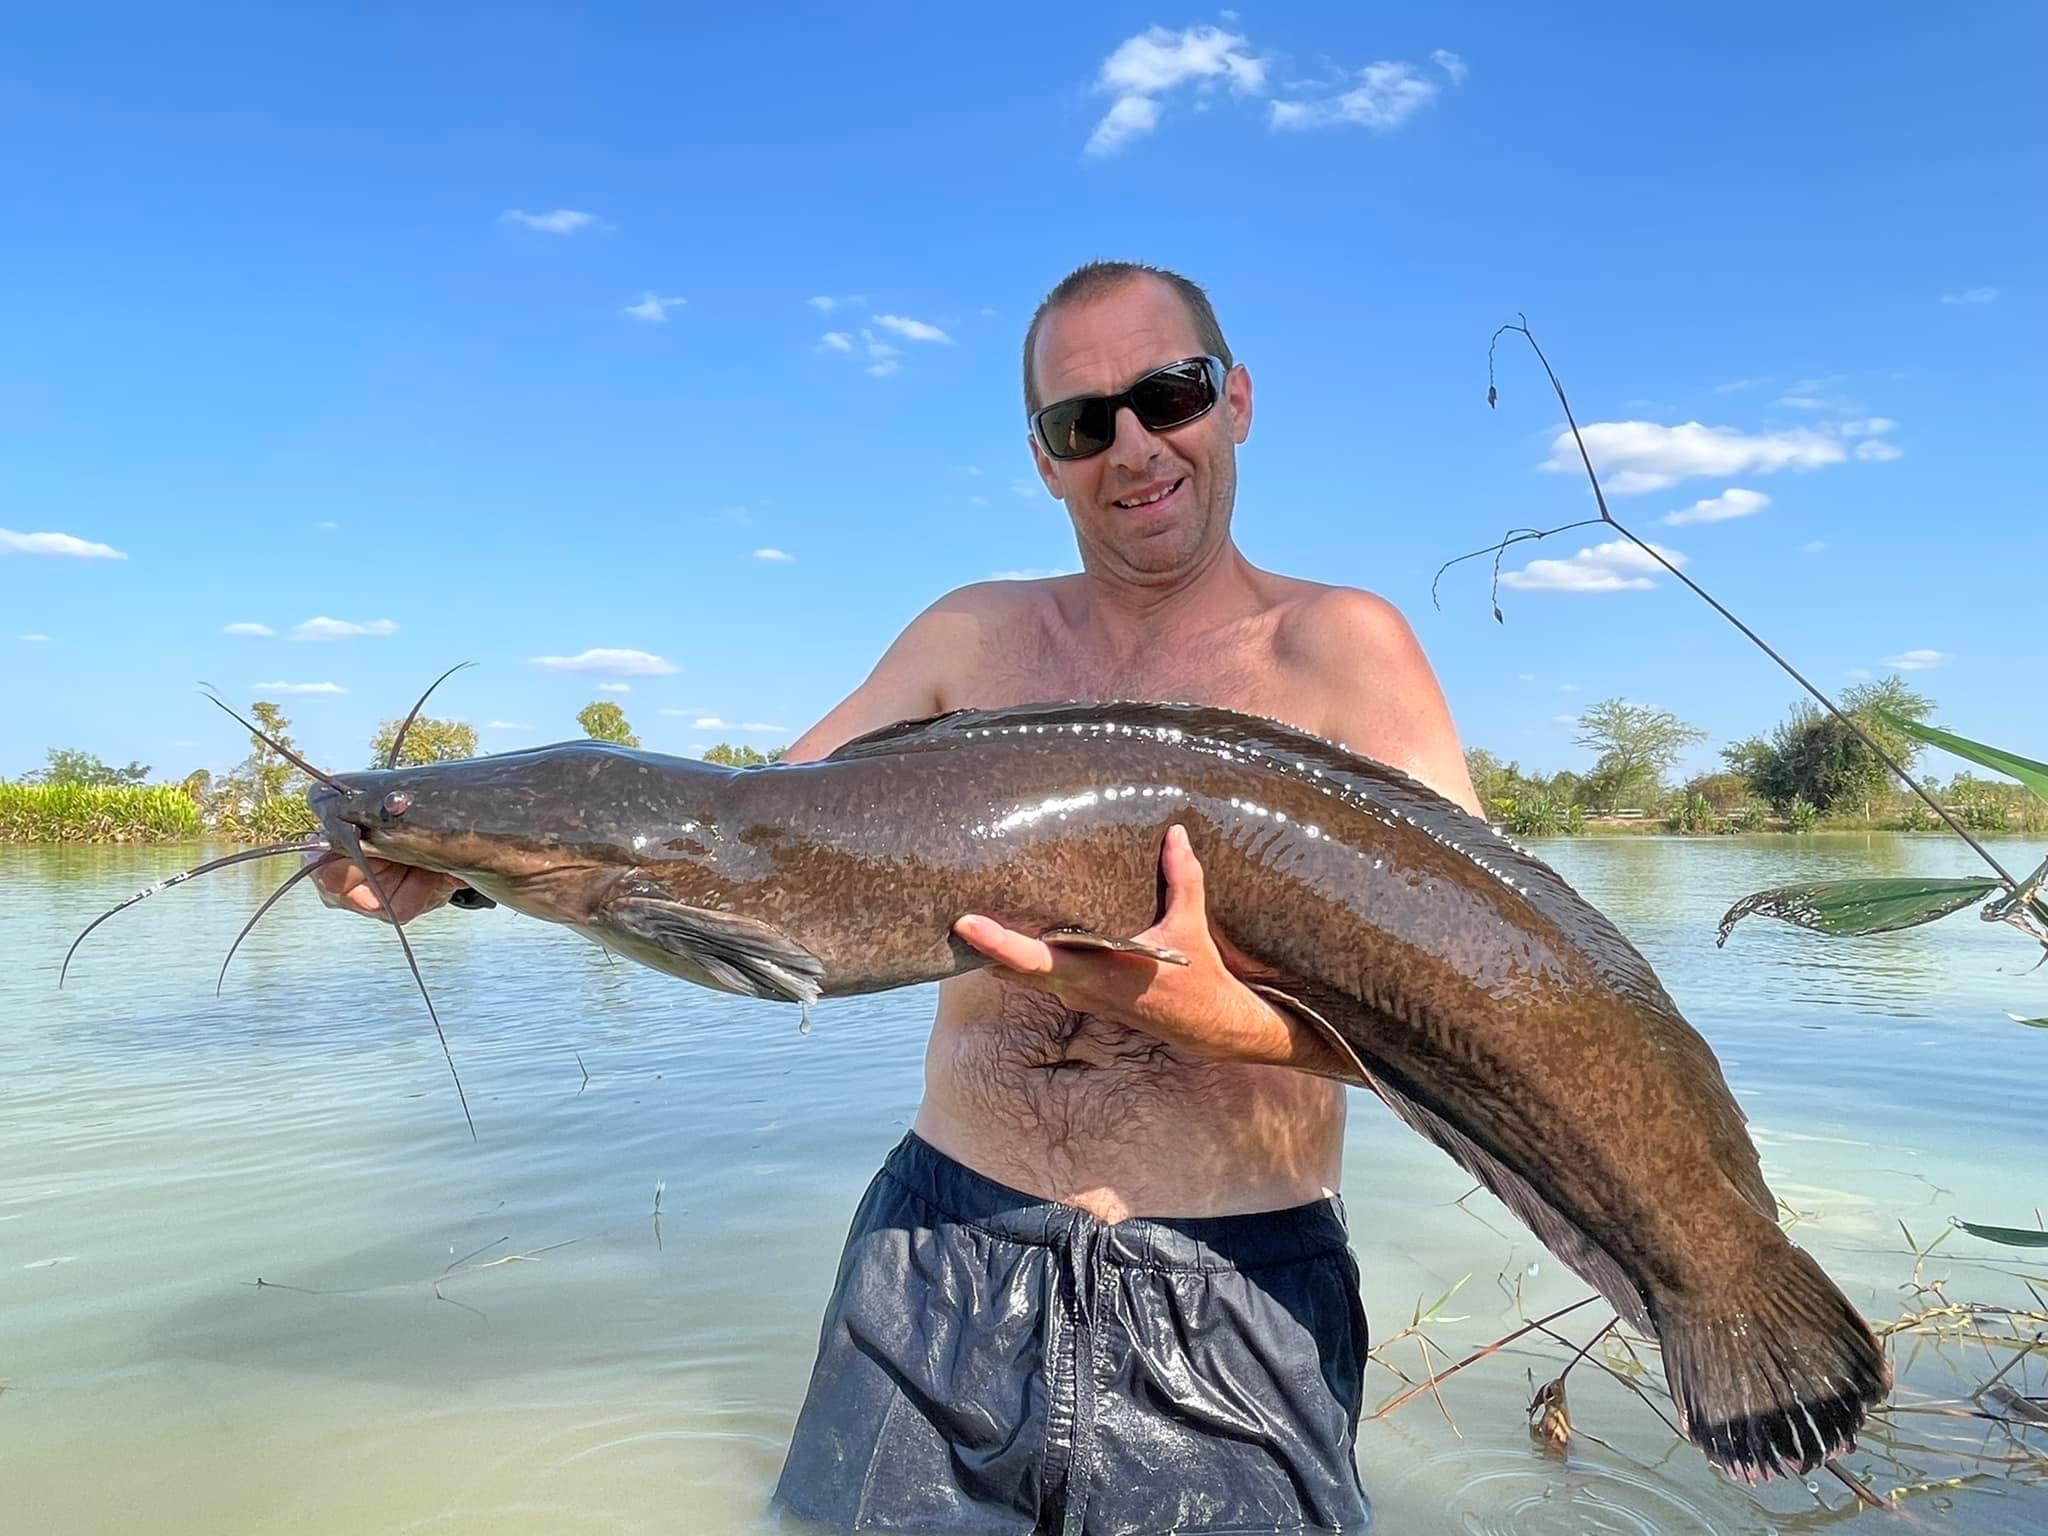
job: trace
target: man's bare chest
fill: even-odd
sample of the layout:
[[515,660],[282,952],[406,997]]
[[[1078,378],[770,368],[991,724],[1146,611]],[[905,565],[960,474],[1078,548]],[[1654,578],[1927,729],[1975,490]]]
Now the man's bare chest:
[[1263,636],[1191,643],[1164,642],[1130,656],[1108,656],[1042,636],[1002,652],[976,657],[952,679],[943,696],[946,707],[998,708],[1015,704],[1070,700],[1126,700],[1199,703],[1264,716],[1322,734],[1329,711],[1309,678],[1290,671]]

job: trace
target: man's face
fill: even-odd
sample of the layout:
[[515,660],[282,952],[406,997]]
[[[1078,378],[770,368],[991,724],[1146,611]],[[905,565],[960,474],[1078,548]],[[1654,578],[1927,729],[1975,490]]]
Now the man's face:
[[[1245,368],[1231,369],[1219,405],[1192,424],[1154,434],[1127,408],[1118,413],[1114,445],[1089,459],[1052,460],[1032,436],[1033,458],[1046,487],[1066,504],[1090,570],[1153,586],[1200,565],[1228,536],[1236,485],[1235,447],[1247,439],[1251,422],[1251,383]],[[1148,277],[1131,280],[1099,298],[1059,309],[1048,316],[1038,335],[1034,359],[1040,401],[1045,405],[1077,396],[1115,394],[1157,367],[1203,353],[1190,316],[1173,289]]]

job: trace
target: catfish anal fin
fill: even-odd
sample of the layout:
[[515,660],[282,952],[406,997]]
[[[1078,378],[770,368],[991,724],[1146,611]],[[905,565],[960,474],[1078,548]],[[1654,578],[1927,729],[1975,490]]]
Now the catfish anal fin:
[[594,916],[594,923],[608,927],[622,937],[685,962],[702,972],[709,984],[739,994],[809,1004],[820,998],[825,967],[819,958],[772,925],[737,914],[714,911],[652,897],[623,897],[606,903]]
[[1063,926],[1043,932],[1041,941],[1051,947],[1096,950],[1140,955],[1164,964],[1184,966],[1189,965],[1188,957],[1176,950],[1150,945],[1135,939],[1114,938],[1074,926]]

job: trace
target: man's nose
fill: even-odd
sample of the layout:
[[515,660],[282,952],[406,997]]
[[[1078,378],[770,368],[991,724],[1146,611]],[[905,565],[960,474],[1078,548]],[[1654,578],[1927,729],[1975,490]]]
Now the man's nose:
[[1156,456],[1157,444],[1151,433],[1144,427],[1130,407],[1126,406],[1118,410],[1113,422],[1114,437],[1107,452],[1111,462],[1120,468],[1140,470]]

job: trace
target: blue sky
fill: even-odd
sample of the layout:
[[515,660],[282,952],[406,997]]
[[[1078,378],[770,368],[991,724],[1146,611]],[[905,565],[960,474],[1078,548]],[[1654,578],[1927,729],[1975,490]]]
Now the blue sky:
[[1504,350],[1499,410],[1485,408],[1487,336],[1526,310],[1591,433],[1620,513],[1830,686],[1904,659],[1954,728],[2048,755],[2038,704],[2043,212],[2042,12],[2014,4],[1954,13],[1735,5],[1701,9],[1355,6],[1166,10],[1109,4],[1081,12],[696,8],[367,8],[346,18],[270,8],[41,12],[0,39],[0,573],[0,774],[19,774],[59,744],[177,772],[235,762],[246,743],[194,690],[280,698],[316,761],[360,764],[372,732],[453,661],[477,660],[437,701],[500,747],[567,737],[584,701],[614,696],[653,748],[789,739],[855,685],[906,619],[954,584],[1075,563],[1065,513],[1028,479],[1016,349],[1036,299],[1077,261],[1115,255],[1176,266],[1207,285],[1258,394],[1236,510],[1240,545],[1262,565],[1378,590],[1406,610],[1435,661],[1465,740],[1546,770],[1586,762],[1561,717],[1611,694],[1671,708],[1724,741],[1782,718],[1794,689],[1687,593],[1601,555],[1593,529],[1516,552],[1498,626],[1476,565],[1428,595],[1437,564],[1519,525],[1552,526],[1589,510],[1582,477],[1548,471],[1560,418],[1530,357]]

